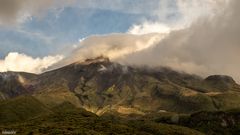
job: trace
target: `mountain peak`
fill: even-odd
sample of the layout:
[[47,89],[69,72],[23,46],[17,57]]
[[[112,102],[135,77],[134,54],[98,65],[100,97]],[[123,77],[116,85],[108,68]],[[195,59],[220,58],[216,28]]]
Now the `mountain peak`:
[[110,59],[109,58],[102,55],[100,56],[99,56],[95,58],[89,58],[84,61],[84,64],[88,64],[99,63],[109,63],[110,61]]

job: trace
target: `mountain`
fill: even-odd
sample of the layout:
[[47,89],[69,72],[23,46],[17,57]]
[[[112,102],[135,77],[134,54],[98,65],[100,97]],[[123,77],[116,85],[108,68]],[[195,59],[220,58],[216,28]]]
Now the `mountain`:
[[128,66],[112,62],[108,58],[100,57],[93,59],[89,59],[84,62],[74,63],[56,70],[47,72],[40,75],[32,80],[31,81],[34,86],[34,96],[46,105],[54,106],[65,101],[70,102],[78,107],[82,107],[89,111],[100,115],[108,111],[115,111],[121,113],[130,114],[132,113],[143,114],[151,112],[165,111],[185,113],[190,113],[203,110],[218,110],[236,108],[240,107],[240,86],[230,77],[217,75],[208,77],[205,79],[195,75],[191,75],[184,73],[180,73],[167,68],[152,68]]
[[240,108],[240,86],[229,76],[216,75],[210,76],[205,79],[195,75],[177,72],[168,68],[154,68],[127,66],[112,62],[108,58],[102,57],[92,59],[88,59],[84,62],[77,62],[55,70],[38,75],[26,73],[19,73],[9,72],[0,74],[0,81],[1,85],[0,92],[3,99],[15,97],[21,95],[32,95],[47,106],[53,107],[66,101],[72,103],[77,107],[81,107],[87,110],[100,115],[109,111],[115,111],[119,113],[131,114],[132,113],[143,114],[152,112],[167,111],[171,112],[188,113],[204,110],[220,110],[236,108]]
[[[84,127],[82,130],[93,134],[102,130],[101,124],[113,118],[118,120],[112,121],[114,125],[107,125],[115,128],[124,130],[124,133],[140,134],[140,128],[146,128],[146,134],[160,134],[160,129],[170,134],[174,134],[173,132],[181,131],[187,134],[196,134],[196,130],[206,133],[212,129],[201,126],[196,126],[196,119],[201,119],[203,115],[193,115],[205,110],[205,115],[211,123],[216,119],[212,117],[214,112],[227,112],[228,110],[240,108],[240,86],[230,76],[218,75],[214,75],[204,78],[198,76],[176,71],[163,67],[158,67],[154,68],[122,65],[118,63],[112,62],[107,58],[101,56],[93,59],[88,59],[83,62],[77,62],[58,69],[39,74],[11,72],[0,73],[0,109],[5,111],[0,112],[0,128],[3,123],[9,122],[12,127],[11,122],[17,122],[16,128],[20,128],[23,132],[27,131],[20,126],[27,121],[28,127],[37,126],[35,123],[47,123],[49,127],[38,126],[39,129],[57,128],[59,132],[64,132],[55,126],[61,124],[54,119],[62,119],[60,113],[68,118],[62,120],[68,123],[62,124],[64,131],[68,131],[64,127],[69,127],[75,121],[88,120],[82,117],[82,113],[92,116],[91,121],[98,121],[95,126],[101,126],[93,130],[89,127]],[[174,118],[178,114],[183,114],[184,118],[193,123],[173,123],[161,119],[158,121],[144,116],[155,116],[155,114],[162,116],[169,115]],[[234,131],[229,129],[227,133],[234,133],[240,128],[234,127]],[[106,129],[103,134],[118,131]],[[222,132],[213,130],[213,134],[219,134]],[[227,113],[226,117],[232,118],[232,114]],[[74,129],[79,130],[80,127],[75,125]],[[189,131],[189,127],[195,129],[194,131]],[[90,123],[84,123],[87,125],[93,125]],[[222,128],[218,124],[216,128]],[[44,134],[42,131],[35,131]]]

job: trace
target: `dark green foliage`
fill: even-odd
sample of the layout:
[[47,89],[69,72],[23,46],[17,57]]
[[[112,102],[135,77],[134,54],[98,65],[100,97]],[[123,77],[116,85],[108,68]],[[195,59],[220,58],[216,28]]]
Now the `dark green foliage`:
[[[151,119],[156,122],[159,123],[165,123],[179,125],[191,128],[200,131],[209,135],[238,135],[240,130],[240,110],[238,109],[233,109],[235,110],[225,111],[218,111],[214,112],[206,111],[202,111],[191,115],[181,114],[169,114],[165,115],[161,114],[157,115],[156,114],[151,117],[147,117],[144,119]],[[173,116],[178,116],[178,121],[173,121]]]

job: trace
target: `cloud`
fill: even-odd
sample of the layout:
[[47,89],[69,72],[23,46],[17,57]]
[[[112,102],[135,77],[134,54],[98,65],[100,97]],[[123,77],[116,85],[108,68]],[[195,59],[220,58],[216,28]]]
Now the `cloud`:
[[47,10],[54,7],[56,8],[57,7],[66,6],[71,4],[75,1],[73,0],[41,0],[37,1],[29,0],[0,0],[0,24],[2,25],[6,25],[19,23],[23,22],[32,16],[36,16],[41,15]]
[[193,0],[177,0],[177,3],[179,11],[182,16],[181,21],[186,24],[190,24],[194,21],[198,20],[199,17],[211,17],[217,14],[223,10],[224,10],[225,7],[229,0]]
[[157,8],[153,11],[151,13],[155,15],[156,18],[155,21],[149,20],[145,20],[141,23],[132,25],[127,32],[133,34],[138,34],[159,33],[169,33],[169,32],[189,27],[193,22],[198,20],[199,18],[206,17],[212,17],[223,10],[226,4],[230,0],[179,0],[173,1],[165,0],[161,0],[157,3],[156,1]]
[[173,31],[164,39],[159,42],[151,48],[146,49],[142,51],[131,54],[123,59],[122,59],[125,63],[132,64],[142,64],[156,66],[168,66],[181,71],[198,74],[204,76],[211,74],[224,74],[232,76],[240,82],[240,71],[239,73],[240,65],[239,59],[240,47],[240,37],[239,39],[240,31],[240,18],[238,14],[240,11],[239,7],[240,5],[240,1],[236,0],[230,0],[228,3],[227,0],[224,6],[218,6],[221,10],[213,16],[199,18],[198,20],[193,22],[190,27],[181,30]]
[[[173,5],[175,0],[152,0],[148,2],[144,0],[113,0],[115,1],[109,0],[41,0],[37,1],[29,0],[0,0],[0,24],[5,24],[6,25],[24,22],[25,21],[29,19],[33,16],[38,16],[44,14],[44,12],[50,9],[62,7],[71,6],[78,8],[100,9],[109,10],[126,13],[133,14],[139,14],[149,16],[149,15],[154,16],[158,14],[159,5],[162,5],[163,2],[168,1],[169,5]],[[164,11],[168,11],[170,10],[166,10]]]
[[137,34],[136,35],[138,34],[143,35],[141,34],[156,33],[169,33],[171,30],[171,28],[165,24],[163,24],[155,22],[156,23],[148,22],[144,22],[143,24],[139,25],[134,25],[129,29],[127,33],[133,34]]
[[[210,74],[225,74],[234,76],[237,79],[239,75],[238,70],[240,68],[240,64],[238,64],[238,54],[240,51],[238,43],[240,42],[238,36],[240,33],[240,29],[238,25],[240,20],[237,16],[239,3],[235,0],[230,1],[226,0],[206,0],[200,1],[194,0],[190,1],[182,0],[178,0],[177,3],[179,10],[184,18],[175,24],[171,25],[161,22],[151,22],[145,21],[141,24],[134,25],[128,30],[127,34],[114,34],[102,36],[93,36],[85,39],[75,46],[75,51],[72,52],[69,57],[60,62],[60,65],[70,64],[70,63],[83,60],[87,58],[103,55],[107,56],[114,61],[120,62],[126,64],[131,64],[157,66],[167,66],[175,69],[181,71],[198,74],[202,76],[206,76]],[[162,7],[168,2],[161,1]],[[185,24],[189,21],[190,23]]]
[[68,64],[78,61],[82,61],[86,59],[87,58],[93,58],[102,55],[106,56],[113,60],[124,56],[133,53],[144,50],[145,49],[150,47],[158,42],[166,36],[166,34],[156,34],[152,33],[154,34],[139,35],[125,34],[114,34],[102,36],[95,36],[89,37],[80,42],[77,46],[76,44],[73,46],[77,47],[73,52],[62,61],[58,64],[58,66],[62,66]]
[[[181,18],[172,22],[165,21],[169,16],[176,11],[176,7],[172,8],[166,0],[162,0],[159,5],[156,4],[159,10],[155,9],[150,11],[153,15],[159,17],[154,21],[150,21],[146,20],[139,24],[135,24],[128,30],[126,34],[113,34],[101,36],[91,36],[70,48],[75,50],[68,56],[59,62],[54,66],[63,66],[70,63],[102,55],[108,56],[111,60],[127,64],[158,66],[167,66],[177,70],[200,75],[205,76],[212,74],[223,74],[230,75],[239,81],[240,71],[239,73],[240,65],[239,61],[240,45],[239,47],[240,39],[239,37],[240,33],[240,18],[238,14],[240,11],[240,1],[236,0],[177,0],[177,10],[182,16]],[[40,73],[40,72],[49,67],[60,59],[60,57],[51,57],[50,63],[42,62],[49,57],[35,59],[22,54],[16,54],[14,55],[37,64],[28,64],[34,66],[24,67],[17,59],[14,67],[15,59],[11,60],[13,64],[6,64],[10,56],[9,55],[3,60],[1,60],[0,65],[3,71],[10,70],[21,70]],[[135,9],[127,12],[141,13],[141,9]],[[117,10],[123,9],[125,8],[116,9],[113,5],[112,9]]]
[[13,71],[20,71],[34,73],[40,73],[47,68],[63,59],[63,56],[58,55],[56,56],[49,56],[42,58],[33,58],[24,54],[20,54],[16,52],[11,52],[4,58],[6,59],[0,60],[0,72]]

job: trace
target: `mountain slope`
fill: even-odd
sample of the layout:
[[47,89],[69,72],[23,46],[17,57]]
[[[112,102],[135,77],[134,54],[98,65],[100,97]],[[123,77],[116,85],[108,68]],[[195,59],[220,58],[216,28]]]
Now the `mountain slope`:
[[[184,73],[180,73],[167,68],[146,68],[121,65],[117,63],[110,62],[108,58],[100,57],[95,59],[89,59],[81,63],[74,63],[56,70],[44,73],[32,80],[34,87],[34,96],[46,105],[54,106],[66,101],[70,102],[78,107],[82,107],[92,112],[99,114],[113,110],[127,114],[133,113],[142,114],[150,112],[157,112],[162,110],[189,113],[204,110],[213,110],[237,108],[240,107],[240,101],[239,97],[240,87],[231,77],[214,76],[203,79],[195,75],[191,75]],[[221,97],[225,96],[230,97],[227,99]]]
[[37,75],[29,73],[18,72],[3,72],[5,73],[0,73],[0,100],[5,100],[3,99],[11,98],[26,94],[31,94],[33,89],[32,90],[32,85],[30,84],[30,80],[34,79]]
[[143,67],[127,66],[112,62],[107,58],[103,57],[99,57],[94,59],[88,59],[84,62],[79,62],[51,71],[38,75],[23,73],[5,73],[7,77],[4,79],[0,79],[1,86],[0,93],[4,99],[15,97],[19,95],[31,95],[48,107],[53,107],[65,102],[69,102],[73,104],[77,107],[81,107],[100,115],[106,112],[115,111],[124,114],[129,114],[133,113],[140,114],[144,114],[152,112],[166,111],[184,113],[191,113],[203,110],[220,110],[236,108],[240,108],[240,87],[231,77],[218,75],[210,76],[205,79],[198,76],[179,72],[166,68],[151,68]]

